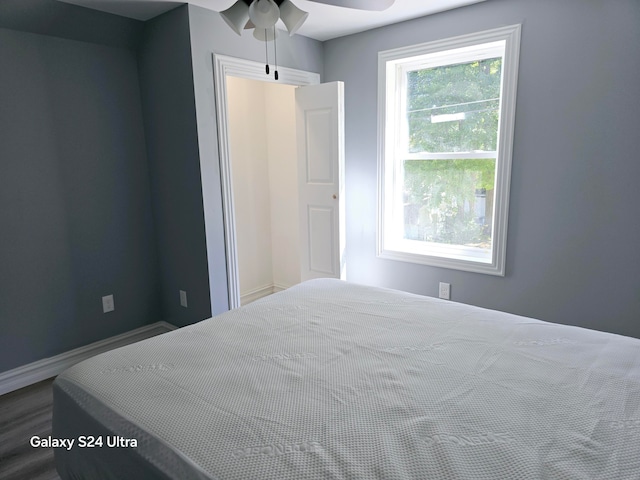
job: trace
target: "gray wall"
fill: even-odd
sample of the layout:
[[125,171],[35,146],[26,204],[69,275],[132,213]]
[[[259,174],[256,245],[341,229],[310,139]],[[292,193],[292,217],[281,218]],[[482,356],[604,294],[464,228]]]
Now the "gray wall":
[[[346,88],[347,208],[349,279],[436,296],[438,281],[450,281],[454,300],[541,318],[640,337],[640,223],[635,209],[640,168],[635,147],[638,128],[640,61],[636,48],[640,41],[640,5],[632,0],[614,2],[490,0],[481,4],[323,43],[296,36],[279,42],[281,65],[322,73],[324,81],[343,80]],[[2,0],[0,10],[0,372],[165,318],[181,326],[228,309],[212,64],[212,52],[263,61],[263,46],[248,35],[238,38],[214,12],[191,6],[181,7],[147,23],[143,33],[138,23],[49,0]],[[376,153],[376,73],[377,51],[519,22],[523,24],[506,277],[501,278],[376,259],[375,253]],[[61,21],[28,23],[25,10],[41,8]],[[114,293],[117,311],[102,315],[100,296]],[[189,309],[179,308],[178,289],[189,292]],[[133,49],[143,38],[137,56]]]
[[[344,80],[346,92],[346,154],[348,279],[437,297],[438,281],[451,282],[453,300],[557,322],[640,337],[640,224],[637,206],[640,175],[637,140],[640,129],[640,54],[640,4],[635,0],[552,1],[492,0],[479,4],[326,42],[324,61],[325,81]],[[375,254],[376,208],[377,51],[479,31],[522,22],[522,36],[508,236],[506,277],[501,278],[378,259]]]
[[[0,28],[0,372],[78,347],[161,319],[157,303],[157,266],[148,174],[135,53],[129,50]],[[108,314],[102,314],[101,296],[114,293],[116,311]]]
[[[214,11],[182,6],[145,24],[52,0],[4,0],[0,5],[0,227],[0,373],[161,319],[182,326],[228,309],[211,55],[213,51],[262,61],[262,45],[249,36],[237,37]],[[284,66],[322,72],[322,43],[297,36],[280,42],[279,59]],[[115,294],[116,311],[105,315],[101,309],[101,295]],[[179,307],[179,289],[188,291],[189,309]]]
[[[193,67],[193,84],[196,106],[200,170],[202,178],[202,199],[204,207],[207,248],[207,256],[202,258],[203,263],[208,261],[212,310],[214,314],[228,310],[228,299],[220,176],[213,74],[213,53],[222,54],[262,62],[264,61],[264,44],[255,40],[250,32],[245,32],[242,37],[237,36],[225,23],[218,13],[190,5],[188,5]],[[278,41],[278,59],[280,65],[322,74],[322,43],[300,36],[289,37],[283,34]]]
[[[163,319],[177,326],[183,326],[211,316],[204,222],[192,69],[188,11],[185,5],[146,22],[138,55],[141,91],[152,194],[152,200],[157,236],[160,270],[161,296]],[[180,306],[179,289],[187,291],[188,309]]]

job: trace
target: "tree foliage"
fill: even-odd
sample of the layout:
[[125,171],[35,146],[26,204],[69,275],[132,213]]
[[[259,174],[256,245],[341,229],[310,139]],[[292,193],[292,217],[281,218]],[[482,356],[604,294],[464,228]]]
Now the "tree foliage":
[[[407,110],[409,129],[409,152],[451,152],[496,151],[496,146],[499,111],[499,101],[502,59],[497,58],[473,62],[412,71],[407,74]],[[464,120],[437,122],[438,115],[464,114]]]
[[[473,62],[412,71],[407,74],[407,117],[409,130],[408,153],[440,153],[463,152],[491,152],[496,151],[499,113],[499,102],[502,61],[499,57]],[[468,158],[437,160],[406,160],[404,164],[405,238],[442,243],[486,247],[490,244],[495,166],[495,158]],[[457,117],[446,117],[453,114]]]
[[493,190],[495,166],[495,159],[454,159],[452,160],[412,160],[404,162],[405,238],[432,242],[486,247],[490,243],[491,227],[491,206],[493,202]]

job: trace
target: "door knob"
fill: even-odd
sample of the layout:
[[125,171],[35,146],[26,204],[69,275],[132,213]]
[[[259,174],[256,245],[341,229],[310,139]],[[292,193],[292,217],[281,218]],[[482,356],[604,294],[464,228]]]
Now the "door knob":
[[333,194],[332,198],[335,199],[337,199],[337,195],[335,194]]

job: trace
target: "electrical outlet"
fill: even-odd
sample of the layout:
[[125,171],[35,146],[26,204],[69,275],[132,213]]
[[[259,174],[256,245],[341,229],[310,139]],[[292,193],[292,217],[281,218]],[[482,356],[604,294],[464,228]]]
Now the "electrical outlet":
[[448,283],[439,282],[439,298],[449,300],[450,298],[450,291],[451,285]]
[[115,310],[114,300],[114,296],[113,295],[110,295],[102,297],[103,313],[106,313],[111,312]]
[[179,291],[180,295],[180,305],[185,308],[189,307],[188,306],[187,301],[187,295],[186,291],[182,290]]

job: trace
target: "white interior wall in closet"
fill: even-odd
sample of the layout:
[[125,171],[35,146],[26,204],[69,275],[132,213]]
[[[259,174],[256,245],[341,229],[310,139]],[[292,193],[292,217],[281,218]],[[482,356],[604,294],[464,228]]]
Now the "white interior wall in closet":
[[295,108],[295,87],[228,76],[227,81],[230,147],[241,303],[246,304],[268,294],[281,290],[300,282],[300,259],[298,209],[297,162]]

